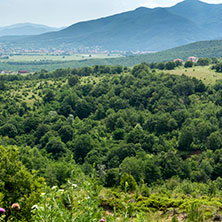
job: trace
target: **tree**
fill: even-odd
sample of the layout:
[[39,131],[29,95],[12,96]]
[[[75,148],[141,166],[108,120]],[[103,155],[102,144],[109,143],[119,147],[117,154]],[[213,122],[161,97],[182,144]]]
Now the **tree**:
[[39,123],[39,119],[36,117],[29,117],[25,119],[23,125],[24,123],[24,130],[27,134],[28,133],[32,130],[36,130],[36,127],[37,129]]
[[193,134],[194,136],[193,127],[191,126],[187,126],[189,127],[183,127],[185,128],[181,129],[181,132],[179,136],[179,142],[178,140],[179,145],[179,149],[184,150],[190,150],[190,146],[193,141]]
[[140,75],[139,74],[143,72],[144,73],[146,74],[149,73],[149,69],[150,70],[148,65],[146,63],[142,63],[138,65],[136,65],[134,66],[132,71],[132,75],[136,77]]
[[207,146],[208,148],[213,150],[220,149],[222,148],[222,136],[220,132],[218,131],[214,131],[216,132],[211,133],[209,137],[208,135],[207,142]]
[[125,130],[123,129],[118,129],[120,128],[116,129],[117,130],[113,131],[112,136],[113,134],[113,139],[116,140],[122,140],[124,138]]
[[186,61],[184,65],[185,69],[186,68],[192,67],[194,63],[191,61]]
[[217,73],[218,72],[222,72],[222,63],[220,63],[212,67],[212,69],[215,69]]
[[162,175],[164,179],[168,179],[175,175],[181,175],[181,168],[182,170],[181,161],[182,161],[174,152],[170,151],[166,153],[161,153],[158,158],[159,160],[160,168],[161,166]]
[[197,65],[202,66],[208,66],[210,63],[210,59],[206,58],[199,58],[197,64]]
[[85,158],[87,154],[93,147],[93,141],[90,135],[88,134],[83,134],[79,136],[77,136],[79,137],[72,141],[71,148],[74,154],[74,156],[75,160],[79,163],[83,163]]
[[73,136],[73,132],[74,132],[72,127],[69,125],[65,125],[61,127],[59,131],[60,136],[63,142],[65,143],[72,140]]
[[76,75],[74,75],[68,78],[68,84],[72,87],[76,85],[79,81],[79,77]]
[[137,157],[126,157],[121,164],[119,168],[121,169],[121,173],[126,173],[133,176],[136,181],[138,182],[142,179],[144,179],[144,164],[142,159],[138,159]]
[[171,61],[167,62],[165,65],[165,69],[168,70],[173,70],[176,66],[175,62]]
[[43,100],[45,103],[50,102],[54,99],[54,94],[52,90],[49,90],[43,98]]
[[4,136],[7,136],[13,138],[18,134],[17,128],[12,124],[8,123],[7,123],[1,127],[0,128],[0,134]]
[[117,168],[114,168],[107,170],[105,178],[105,186],[108,187],[113,187],[118,185],[119,179],[119,169]]
[[175,62],[176,67],[182,66],[183,63],[181,61],[177,60]]
[[163,70],[165,69],[165,64],[163,62],[159,62],[161,63],[158,63],[156,67],[158,68],[156,69]]
[[40,124],[37,128],[35,133],[35,137],[39,140],[41,139],[41,137],[45,135],[50,129],[50,127],[48,125],[44,124]]
[[161,172],[160,168],[156,163],[157,161],[153,158],[147,158],[146,160],[145,158],[144,167],[144,181],[149,185],[158,180],[161,179]]
[[62,142],[57,138],[51,138],[49,142],[47,143],[46,147],[46,151],[49,153],[51,153],[54,159],[57,159],[65,155],[66,150],[65,148],[65,144]]
[[6,87],[5,88],[5,84],[4,81],[0,81],[0,90],[4,91]]

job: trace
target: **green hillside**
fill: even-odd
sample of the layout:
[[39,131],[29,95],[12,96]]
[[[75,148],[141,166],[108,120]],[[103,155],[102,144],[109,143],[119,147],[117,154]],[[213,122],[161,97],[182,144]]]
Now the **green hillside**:
[[222,57],[222,40],[216,40],[212,41],[205,41],[197,42],[182,46],[167,50],[156,53],[148,54],[133,56],[111,60],[110,59],[110,63],[119,63],[123,65],[131,65],[129,66],[143,62],[151,63],[152,62],[161,62],[175,60],[173,59],[180,58],[186,61],[189,56],[195,56],[201,58],[201,57],[212,58],[218,58]]
[[5,221],[44,222],[52,221],[61,222],[66,221],[81,222],[110,221],[108,222],[129,221],[174,222],[180,220],[190,222],[215,222],[222,214],[221,169],[222,149],[222,85],[221,81],[207,86],[202,81],[182,75],[181,76],[165,74],[157,70],[152,70],[145,63],[129,68],[102,66],[86,67],[79,69],[61,69],[50,72],[43,71],[32,75],[0,75],[0,153],[0,220]]

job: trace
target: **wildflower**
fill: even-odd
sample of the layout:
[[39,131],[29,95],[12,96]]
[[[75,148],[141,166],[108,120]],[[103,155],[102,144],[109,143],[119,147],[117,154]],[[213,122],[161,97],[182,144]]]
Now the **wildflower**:
[[37,205],[33,205],[31,209],[39,209],[39,206]]
[[11,207],[12,210],[19,211],[20,209],[20,205],[17,203],[13,203]]
[[99,220],[101,221],[99,222],[105,222],[105,219],[103,218]]
[[0,208],[0,213],[4,213],[5,211],[5,209],[4,208]]
[[50,189],[54,190],[57,189],[57,186],[54,186]]
[[42,211],[44,208],[40,206],[40,207],[37,205],[33,205],[31,209],[34,211],[37,210],[41,209]]
[[72,185],[75,189],[77,186],[77,184],[72,184]]

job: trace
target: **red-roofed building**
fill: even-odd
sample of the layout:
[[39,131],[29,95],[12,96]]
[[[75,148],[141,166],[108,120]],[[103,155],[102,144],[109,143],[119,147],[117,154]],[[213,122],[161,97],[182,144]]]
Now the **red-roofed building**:
[[19,69],[18,74],[26,74],[30,72],[26,70],[25,70],[20,70]]
[[188,61],[191,61],[195,63],[198,62],[198,58],[193,56],[189,57],[188,56]]
[[179,62],[183,62],[185,61],[179,58],[173,60],[174,62],[179,61]]

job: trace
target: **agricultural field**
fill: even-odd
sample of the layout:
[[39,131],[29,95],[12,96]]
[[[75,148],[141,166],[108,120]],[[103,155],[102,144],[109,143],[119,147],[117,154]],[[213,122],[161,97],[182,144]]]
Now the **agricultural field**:
[[122,57],[122,55],[118,54],[73,54],[69,55],[49,54],[39,54],[35,53],[37,54],[30,54],[18,55],[14,55],[8,56],[8,57],[7,61],[5,58],[3,59],[2,60],[0,56],[0,61],[3,62],[31,62],[50,61],[69,61],[95,59],[117,58]]

